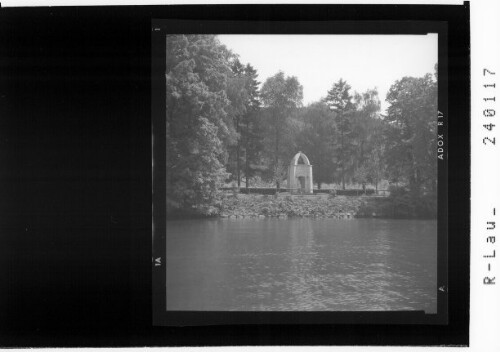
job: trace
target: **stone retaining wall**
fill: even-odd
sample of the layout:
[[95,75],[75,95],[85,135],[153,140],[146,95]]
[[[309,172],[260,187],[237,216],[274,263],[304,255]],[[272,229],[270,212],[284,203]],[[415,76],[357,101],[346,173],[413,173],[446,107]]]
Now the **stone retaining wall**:
[[[342,196],[330,197],[326,195],[316,196],[278,196],[280,197],[257,195],[240,195],[236,197],[228,197],[224,199],[220,216],[223,218],[235,219],[240,218],[255,218],[276,217],[280,218],[295,217],[306,217],[327,218],[350,219],[359,217],[369,197],[360,196],[358,197],[350,197]],[[370,217],[377,216],[376,212],[364,214],[364,217]]]

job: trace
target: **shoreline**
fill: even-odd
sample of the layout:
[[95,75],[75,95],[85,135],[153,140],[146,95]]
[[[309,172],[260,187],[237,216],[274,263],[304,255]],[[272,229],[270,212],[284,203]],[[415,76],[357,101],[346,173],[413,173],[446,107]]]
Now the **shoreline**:
[[407,219],[432,220],[436,218],[421,216],[400,216],[396,209],[398,205],[386,197],[362,196],[330,196],[326,195],[302,196],[282,196],[254,195],[238,194],[238,195],[226,196],[222,201],[220,212],[211,216],[189,213],[181,213],[167,215],[167,220],[212,219],[254,219],[277,218],[281,219],[294,218],[313,218],[322,219],[327,218],[348,220],[353,219],[371,218],[386,219]]

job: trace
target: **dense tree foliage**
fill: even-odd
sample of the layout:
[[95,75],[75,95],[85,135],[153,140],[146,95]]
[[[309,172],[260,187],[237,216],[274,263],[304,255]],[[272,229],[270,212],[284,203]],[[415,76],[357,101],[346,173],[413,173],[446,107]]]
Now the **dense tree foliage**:
[[230,147],[230,153],[227,168],[232,175],[232,179],[236,180],[238,188],[240,187],[243,174],[244,174],[247,189],[249,185],[249,178],[255,174],[255,170],[259,169],[260,153],[263,147],[263,136],[262,125],[259,121],[260,113],[259,86],[257,71],[249,64],[245,66],[236,58],[232,63],[232,70],[233,74],[230,80],[229,91],[229,98],[234,105],[231,109],[234,123],[237,134],[237,139],[236,144]]
[[333,146],[335,145],[336,137],[335,125],[333,117],[327,105],[323,102],[316,102],[301,110],[299,121],[300,122],[296,137],[298,148],[306,154],[314,163],[314,172],[313,177],[320,190],[322,183],[330,183],[334,181],[335,169],[335,165],[333,161],[334,150]]
[[341,79],[335,83],[329,91],[325,100],[331,111],[334,112],[336,129],[339,136],[335,141],[333,158],[335,159],[342,183],[342,188],[345,189],[346,174],[354,171],[354,160],[353,156],[355,151],[354,136],[353,118],[355,106],[352,102],[352,96],[350,91],[351,87],[346,81]]
[[238,186],[240,188],[241,178],[241,166],[244,161],[243,159],[241,131],[243,117],[247,112],[249,97],[247,90],[247,78],[244,73],[244,67],[241,63],[238,58],[235,58],[231,63],[232,74],[228,78],[228,84],[227,91],[228,97],[231,103],[229,106],[228,111],[232,120],[237,134],[235,143],[229,147],[229,158],[227,166],[228,171],[232,174],[232,178],[236,178]]
[[228,64],[230,53],[220,44],[215,36],[201,35],[173,35],[167,37],[166,76],[167,94],[166,98],[167,182],[167,208],[177,208],[195,210],[207,213],[214,211],[213,206],[216,202],[218,189],[227,176],[224,166],[226,155],[225,145],[235,142],[236,134],[229,113],[231,103],[227,96],[228,79],[231,75],[231,70]]
[[386,97],[389,106],[385,117],[380,111],[381,105],[377,89],[370,89],[364,92],[352,92],[349,84],[341,79],[335,82],[322,100],[302,107],[303,89],[297,78],[280,71],[260,84],[258,73],[250,63],[242,63],[237,55],[222,45],[214,35],[168,35],[167,40],[166,74],[167,192],[167,211],[179,210],[212,215],[219,211],[220,188],[233,182],[239,188],[244,180],[247,188],[256,182],[269,182],[280,188],[287,175],[287,166],[292,156],[298,151],[305,152],[313,165],[313,180],[319,189],[324,184],[341,183],[343,190],[348,182],[355,183],[364,188],[369,184],[377,189],[380,182],[386,180],[393,185],[391,198],[401,212],[431,214],[435,203],[437,188],[436,138],[437,134],[437,77],[428,74],[423,77],[405,77],[393,83]]
[[353,132],[352,138],[355,147],[352,156],[354,159],[354,181],[362,185],[363,189],[369,183],[377,185],[382,176],[379,172],[380,170],[377,166],[381,160],[382,154],[380,143],[383,122],[380,117],[380,110],[381,104],[378,95],[377,89],[370,89],[363,93],[355,93],[354,98],[355,109],[352,120]]
[[386,159],[388,175],[392,181],[407,184],[413,194],[418,195],[435,192],[437,188],[437,166],[436,149],[437,127],[437,85],[430,73],[421,78],[405,77],[398,81],[391,87],[387,96],[387,101],[391,104],[385,119],[387,124],[385,132],[386,148]]
[[249,64],[247,64],[244,70],[246,78],[246,89],[248,97],[247,103],[246,113],[243,115],[241,127],[241,135],[245,152],[245,180],[246,188],[249,188],[249,179],[257,173],[255,172],[261,169],[261,153],[263,149],[263,134],[264,126],[259,120],[260,115],[259,84],[257,71]]
[[291,135],[290,120],[291,116],[302,103],[303,93],[303,89],[296,77],[286,77],[281,71],[266,80],[261,90],[261,94],[262,102],[265,108],[265,124],[267,128],[267,143],[269,155],[273,155],[270,159],[272,173],[272,177],[278,189],[280,188],[280,183],[286,176],[287,159],[289,154],[289,148],[286,148],[290,141],[289,136]]

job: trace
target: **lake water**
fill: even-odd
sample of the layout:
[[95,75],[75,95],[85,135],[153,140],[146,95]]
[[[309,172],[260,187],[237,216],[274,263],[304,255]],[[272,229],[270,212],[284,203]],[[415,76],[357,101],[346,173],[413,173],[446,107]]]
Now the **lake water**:
[[371,219],[340,220],[334,219],[268,219],[209,220],[167,221],[167,310],[264,311],[354,311],[377,310],[424,310],[428,313],[437,313],[437,222],[425,220],[393,220]]

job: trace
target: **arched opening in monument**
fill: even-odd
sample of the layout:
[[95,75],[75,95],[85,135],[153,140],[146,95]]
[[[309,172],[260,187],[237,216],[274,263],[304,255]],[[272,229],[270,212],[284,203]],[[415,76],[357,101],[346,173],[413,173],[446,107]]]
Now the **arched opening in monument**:
[[288,188],[291,193],[309,194],[313,194],[313,188],[312,181],[313,183],[312,167],[306,155],[299,151],[292,159],[290,163],[289,169],[288,180]]
[[305,189],[305,177],[303,176],[299,176],[298,179],[299,189],[301,193],[303,193]]

